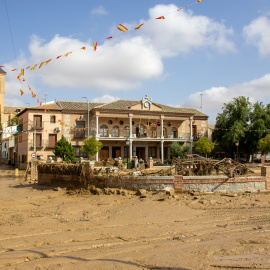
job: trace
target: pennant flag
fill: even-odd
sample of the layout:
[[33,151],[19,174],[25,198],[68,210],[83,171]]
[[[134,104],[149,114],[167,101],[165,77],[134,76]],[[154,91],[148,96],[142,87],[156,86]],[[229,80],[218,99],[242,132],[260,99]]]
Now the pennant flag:
[[42,106],[42,102],[40,102],[40,106]]
[[63,56],[61,55],[56,58],[58,59]]
[[21,76],[24,76],[24,69],[21,69]]
[[29,66],[25,69],[29,69],[31,67]]
[[31,69],[32,70],[34,70],[37,65],[36,63]]
[[124,26],[121,24],[119,24],[117,28],[121,31],[125,32],[129,30]]
[[143,23],[135,27],[136,31],[137,30],[142,26],[145,24]]
[[73,52],[69,52],[64,55],[64,57],[66,57]]
[[35,98],[36,96],[36,94],[35,94],[31,97]]
[[1,67],[6,67],[4,66],[0,66]]
[[31,94],[33,95],[33,90],[31,90]]
[[28,84],[29,90],[30,92],[31,88]]
[[20,89],[21,95],[21,96],[25,93],[21,90],[23,89]]
[[39,67],[39,69],[43,66],[44,62],[42,62]]
[[111,36],[106,39],[112,39],[114,37]]
[[21,77],[20,73],[17,77],[17,79],[21,81],[20,75]]
[[13,69],[10,71],[16,71],[18,69]]
[[185,7],[183,7],[177,10],[178,11],[179,11],[187,7],[186,5]]
[[202,2],[204,0],[198,0],[198,2]]
[[159,17],[155,19],[165,19],[165,17],[163,16]]
[[85,50],[86,50],[86,47],[83,47],[80,49]]
[[25,78],[23,78],[23,81],[25,81]]
[[46,63],[45,61],[46,65],[51,61],[53,60],[51,59],[47,60]]
[[39,97],[37,100],[37,103],[39,103]]
[[96,51],[97,47],[97,42],[93,43],[93,50]]

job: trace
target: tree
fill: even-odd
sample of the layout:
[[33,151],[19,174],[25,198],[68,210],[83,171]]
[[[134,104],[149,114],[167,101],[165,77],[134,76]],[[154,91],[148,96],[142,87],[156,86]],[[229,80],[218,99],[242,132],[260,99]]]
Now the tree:
[[170,153],[171,157],[176,157],[176,158],[180,157],[181,158],[185,158],[186,156],[190,151],[190,147],[189,145],[185,145],[181,146],[178,142],[173,142],[170,146]]
[[223,112],[218,114],[216,121],[215,131],[213,133],[213,140],[218,143],[221,149],[232,154],[236,148],[235,143],[238,139],[239,145],[240,150],[245,148],[244,141],[245,143],[246,132],[249,128],[250,120],[250,114],[252,107],[249,99],[243,96],[237,97],[239,98],[234,98],[233,101],[228,103],[229,104],[224,104]]
[[95,137],[92,137],[84,141],[84,143],[81,147],[81,150],[86,153],[87,153],[88,157],[91,157],[96,155],[98,151],[100,151],[101,150],[103,146],[101,142],[97,141]]
[[71,143],[68,142],[64,136],[63,134],[61,138],[56,144],[55,147],[55,151],[53,152],[55,155],[56,156],[62,158],[62,160],[67,161],[76,161],[76,160],[75,156],[74,158],[75,152],[71,144]]
[[18,116],[14,115],[16,116],[13,116],[13,117],[10,121],[8,125],[9,126],[13,126],[18,125]]
[[215,143],[213,142],[208,142],[208,138],[206,137],[204,137],[200,139],[195,143],[195,148],[196,152],[199,152],[197,153],[208,155],[206,154],[212,152],[213,148],[214,150]]
[[266,154],[270,152],[270,135],[267,135],[267,136],[259,140],[259,148],[262,152],[262,156],[264,154]]

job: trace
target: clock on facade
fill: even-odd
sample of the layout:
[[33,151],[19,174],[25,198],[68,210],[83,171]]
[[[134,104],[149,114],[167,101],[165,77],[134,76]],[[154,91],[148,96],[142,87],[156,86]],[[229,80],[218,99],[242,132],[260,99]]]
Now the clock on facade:
[[147,109],[149,106],[149,102],[145,102],[144,105]]

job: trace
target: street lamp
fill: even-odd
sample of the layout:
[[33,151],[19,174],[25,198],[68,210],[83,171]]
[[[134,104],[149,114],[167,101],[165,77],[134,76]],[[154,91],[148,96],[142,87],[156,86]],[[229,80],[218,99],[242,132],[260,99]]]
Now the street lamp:
[[235,144],[237,148],[237,163],[238,161],[238,150],[239,142],[240,141],[236,140]]
[[87,100],[88,108],[87,106],[88,110],[88,140],[89,138],[89,105],[88,98],[86,97],[81,97],[84,98]]

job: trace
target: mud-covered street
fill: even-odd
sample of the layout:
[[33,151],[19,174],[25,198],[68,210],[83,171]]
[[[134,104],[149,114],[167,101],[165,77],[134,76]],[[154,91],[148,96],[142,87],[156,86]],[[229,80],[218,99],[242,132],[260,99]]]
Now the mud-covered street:
[[0,175],[0,269],[103,269],[237,269],[270,269],[270,193],[252,193],[219,195],[207,194],[177,194],[173,196],[166,195],[162,192],[158,193],[150,192],[143,196],[136,195],[133,191],[113,190],[116,194],[106,195],[93,195],[88,191],[68,191],[63,188],[51,188],[33,183],[22,182],[23,174],[15,179],[14,170],[2,165]]

